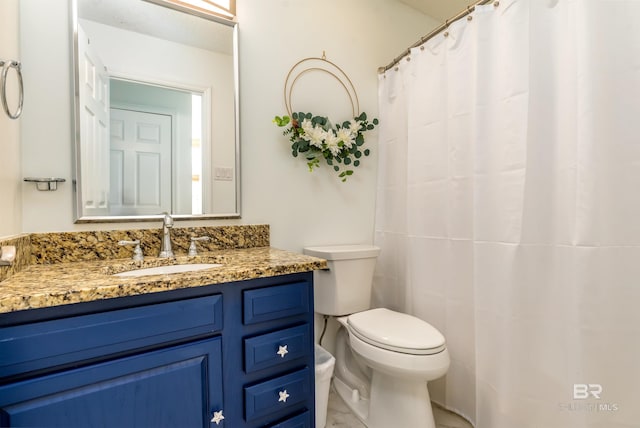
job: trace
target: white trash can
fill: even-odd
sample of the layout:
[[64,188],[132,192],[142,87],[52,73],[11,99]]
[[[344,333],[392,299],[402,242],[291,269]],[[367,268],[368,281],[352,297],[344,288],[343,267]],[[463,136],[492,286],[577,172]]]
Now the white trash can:
[[315,392],[316,414],[316,428],[324,428],[326,423],[328,400],[331,378],[333,374],[335,362],[335,358],[330,353],[316,343],[315,348]]

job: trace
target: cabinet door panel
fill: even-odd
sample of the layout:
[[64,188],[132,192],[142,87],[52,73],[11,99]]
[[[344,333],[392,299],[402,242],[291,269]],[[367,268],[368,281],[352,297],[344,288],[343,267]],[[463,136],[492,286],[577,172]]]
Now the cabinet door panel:
[[14,427],[41,426],[54,427],[174,427],[178,426],[209,427],[212,412],[222,410],[222,392],[221,341],[220,337],[125,358],[0,387],[0,425]]
[[36,370],[126,351],[148,346],[158,345],[166,342],[215,332],[222,329],[222,295],[204,297],[106,312],[10,327],[0,329],[0,378]]

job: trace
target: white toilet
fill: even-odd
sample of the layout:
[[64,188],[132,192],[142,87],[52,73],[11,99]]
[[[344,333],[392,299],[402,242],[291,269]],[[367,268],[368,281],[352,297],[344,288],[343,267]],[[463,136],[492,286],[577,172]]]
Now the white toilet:
[[382,308],[370,309],[370,300],[373,275],[379,248],[367,245],[351,245],[347,246],[329,246],[304,248],[305,254],[328,260],[329,269],[314,272],[314,296],[315,312],[336,317],[343,327],[339,329],[336,339],[334,386],[337,392],[361,421],[369,428],[395,427],[428,428],[435,427],[427,386],[427,382],[443,376],[449,368],[450,360],[443,335],[431,325],[415,317]]

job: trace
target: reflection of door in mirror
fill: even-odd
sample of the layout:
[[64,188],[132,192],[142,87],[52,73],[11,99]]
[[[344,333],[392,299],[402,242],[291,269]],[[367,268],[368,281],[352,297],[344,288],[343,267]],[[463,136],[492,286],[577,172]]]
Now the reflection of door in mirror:
[[166,211],[176,214],[202,214],[202,192],[209,188],[202,185],[202,98],[201,94],[178,89],[112,78],[110,88],[111,118],[111,156],[110,215],[151,215]]
[[181,215],[202,214],[202,192],[209,189],[202,182],[202,151],[203,147],[202,134],[202,94],[153,84],[110,78],[98,54],[91,49],[91,44],[79,25],[79,39],[86,40],[81,57],[83,89],[79,93],[85,116],[81,123],[84,208],[91,215],[127,216],[152,215],[165,212]]
[[156,214],[160,212],[170,212],[171,192],[171,178],[172,116],[140,111],[111,108],[110,133],[111,137],[110,148],[110,204],[109,215],[135,215]]
[[90,44],[85,32],[80,26],[78,30],[79,82],[79,99],[82,118],[80,125],[81,143],[81,161],[83,181],[81,190],[84,203],[84,210],[87,215],[108,215],[109,181],[109,139],[108,135],[109,109],[109,80],[106,70],[99,57]]

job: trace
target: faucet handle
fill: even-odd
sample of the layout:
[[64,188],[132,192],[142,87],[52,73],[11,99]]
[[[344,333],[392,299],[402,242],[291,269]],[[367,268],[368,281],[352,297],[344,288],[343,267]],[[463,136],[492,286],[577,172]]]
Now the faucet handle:
[[163,227],[172,228],[174,225],[174,221],[172,216],[168,212],[164,212],[163,215]]
[[16,258],[16,246],[2,246],[0,249],[0,266],[8,266],[12,265]]
[[125,240],[118,241],[118,245],[123,246],[135,246],[133,253],[132,259],[135,261],[143,261],[144,257],[140,246],[140,240],[129,241]]
[[196,242],[201,241],[209,241],[212,239],[208,236],[203,236],[201,237],[191,237],[191,243],[188,251],[188,255],[191,256],[197,256],[197,251]]

